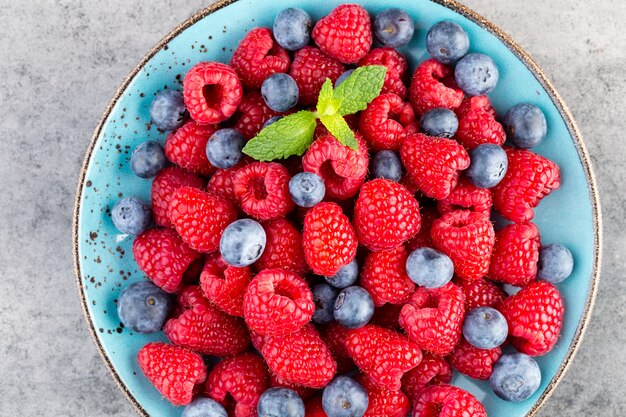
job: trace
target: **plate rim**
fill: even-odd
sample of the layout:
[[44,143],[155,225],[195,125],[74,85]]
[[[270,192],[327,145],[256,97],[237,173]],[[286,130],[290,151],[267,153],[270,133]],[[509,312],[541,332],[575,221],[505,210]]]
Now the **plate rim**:
[[[601,271],[602,250],[603,246],[601,204],[596,179],[589,154],[581,133],[569,109],[555,87],[531,56],[504,31],[488,19],[466,6],[455,0],[428,0],[454,11],[472,21],[498,38],[531,72],[546,91],[563,119],[576,147],[587,180],[588,190],[591,202],[594,231],[594,255],[590,286],[585,303],[585,307],[564,360],[543,393],[525,416],[534,417],[550,397],[573,361],[587,329],[596,297]],[[146,417],[151,417],[123,382],[106,353],[97,333],[90,313],[82,280],[79,251],[79,214],[87,170],[97,142],[106,121],[118,101],[130,83],[153,56],[183,31],[205,17],[240,0],[217,0],[216,2],[196,12],[173,29],[148,51],[125,78],[104,110],[92,135],[82,163],[79,175],[72,219],[72,246],[75,280],[85,321],[100,356],[116,384],[139,415]]]

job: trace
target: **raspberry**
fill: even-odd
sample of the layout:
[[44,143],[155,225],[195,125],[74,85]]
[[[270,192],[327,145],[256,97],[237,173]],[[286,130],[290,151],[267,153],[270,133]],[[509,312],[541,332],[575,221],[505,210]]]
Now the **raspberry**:
[[355,258],[358,244],[354,230],[348,218],[343,213],[340,207],[334,203],[320,203],[308,211],[304,219],[303,236],[303,243],[305,258],[309,266],[315,274],[326,276],[334,276],[342,266],[347,265]]
[[409,99],[417,114],[421,115],[432,109],[439,108],[446,108],[453,110],[461,105],[464,94],[457,86],[447,86],[445,78],[451,76],[453,72],[451,68],[432,59],[430,59],[421,63],[414,72],[409,89]]
[[154,220],[156,224],[165,227],[171,227],[172,225],[167,213],[168,207],[174,193],[177,189],[184,186],[188,186],[201,189],[204,185],[204,181],[196,175],[185,171],[177,167],[166,167],[153,180],[151,191],[151,204]]
[[208,160],[206,154],[206,145],[210,137],[217,129],[215,125],[200,125],[193,121],[187,121],[182,127],[168,135],[165,144],[165,154],[170,161],[191,172],[203,175],[211,175],[216,169]]
[[332,10],[329,14],[318,21],[312,32],[312,37],[316,44],[323,52],[340,61],[347,64],[352,64],[356,63],[366,55],[372,46],[372,41],[371,20],[367,11],[359,5],[353,4],[345,4],[339,6]]
[[461,373],[475,379],[484,380],[488,380],[493,370],[492,367],[502,354],[500,347],[486,350],[476,348],[463,339],[451,355],[449,359],[451,365]]
[[177,295],[176,300],[176,307],[173,312],[172,317],[182,315],[186,310],[191,309],[197,304],[208,305],[208,301],[204,295],[201,289],[198,285],[189,285],[181,288]]
[[297,274],[303,274],[307,269],[302,243],[302,237],[298,230],[288,221],[282,218],[267,221],[262,224],[266,234],[266,244],[263,253],[255,265],[258,270],[279,268],[291,271]]
[[318,49],[314,47],[307,46],[296,52],[289,73],[296,82],[299,88],[299,103],[305,106],[315,104],[322,86],[327,77],[334,83],[337,79],[344,71],[344,67],[341,63],[325,54]]
[[200,256],[179,238],[176,232],[170,229],[150,229],[135,238],[133,245],[133,255],[138,266],[155,284],[166,292],[173,293],[179,288],[184,273],[192,262]]
[[291,382],[286,381],[279,377],[273,373],[270,373],[270,387],[286,388],[290,389],[294,391],[299,395],[302,400],[305,400],[312,397],[318,390],[298,384]]
[[230,315],[243,317],[243,301],[245,292],[248,285],[252,279],[252,275],[248,267],[239,268],[228,265],[218,253],[216,253],[208,256],[200,277],[200,284],[203,292],[210,301],[223,311]]
[[257,91],[251,91],[243,98],[238,110],[240,113],[234,126],[244,137],[247,140],[251,139],[261,131],[265,122],[271,118],[280,114],[268,107],[260,93]]
[[409,252],[421,247],[433,247],[430,235],[430,231],[433,223],[439,216],[437,210],[432,206],[421,207],[421,225],[417,234],[406,242],[406,247]]
[[438,209],[441,214],[447,213],[457,209],[468,209],[477,213],[483,214],[488,217],[490,216],[492,204],[492,197],[490,189],[479,188],[475,186],[466,178],[462,178],[456,186],[445,199],[438,201]]
[[359,242],[371,250],[375,251],[389,249],[396,247],[415,235],[419,230],[421,222],[418,202],[402,185],[387,179],[378,178],[365,183],[361,188],[359,196],[356,202],[353,220]]
[[207,184],[207,191],[212,194],[227,200],[235,207],[239,207],[239,202],[235,194],[232,179],[235,173],[241,167],[238,165],[229,169],[218,169],[209,180]]
[[172,197],[168,210],[168,215],[172,223],[184,241],[192,248],[201,252],[209,253],[218,249],[222,233],[227,226],[238,218],[236,211],[228,201],[189,186],[177,189]]
[[422,134],[415,134],[407,137],[400,151],[402,161],[411,179],[426,196],[440,200],[445,199],[457,184],[460,171],[469,167],[470,163],[469,155],[461,145],[449,139],[433,137]]
[[410,339],[417,343],[420,348],[438,356],[444,356],[450,353],[460,340],[463,320],[465,312],[464,295],[461,289],[453,283],[449,283],[440,288],[429,289],[424,287],[418,287],[407,303],[402,309],[400,315],[400,324],[407,333]]
[[305,404],[305,417],[328,417],[324,410],[322,404],[322,398],[318,396],[311,399]]
[[200,257],[193,261],[186,270],[183,275],[182,282],[183,284],[194,285],[198,285],[199,281],[202,270],[204,266],[205,260],[203,256]]
[[373,150],[399,150],[402,144],[406,140],[407,134],[407,127],[415,121],[415,115],[411,105],[403,101],[401,97],[392,93],[389,93],[380,95],[370,102],[366,109],[364,110],[359,122],[359,130]]
[[403,245],[396,248],[384,251],[370,253],[366,259],[361,274],[361,286],[367,290],[371,295],[376,306],[381,306],[387,303],[400,304],[406,301],[415,289],[415,284],[410,279],[406,273],[406,261],[408,254]]
[[447,384],[451,381],[453,372],[451,366],[445,359],[425,353],[421,362],[417,367],[407,372],[402,379],[402,390],[413,404],[418,399],[423,389],[428,386],[435,385]]
[[304,280],[294,273],[278,269],[262,270],[248,286],[244,299],[244,315],[246,322],[250,328],[263,335],[284,335],[296,331],[304,325],[309,322],[315,310],[312,294]]
[[401,390],[392,391],[385,387],[379,386],[371,381],[369,378],[361,374],[354,379],[362,385],[367,392],[368,396],[368,407],[363,417],[406,417],[410,410],[411,406],[407,397]]
[[254,162],[238,170],[234,175],[233,180],[234,190],[242,208],[247,214],[261,220],[265,220],[284,216],[294,208],[294,204],[290,196],[288,186],[290,178],[286,168],[278,163]]
[[243,91],[241,83],[236,73],[230,66],[216,62],[202,62],[193,66],[186,75],[183,82],[185,104],[192,119],[203,125],[220,123],[234,114],[242,99]]
[[248,331],[250,335],[251,341],[252,344],[255,349],[260,352],[262,349],[264,345],[266,336],[260,334],[256,332],[250,328],[248,328]]
[[490,279],[516,286],[525,286],[537,277],[537,273],[540,244],[540,238],[539,231],[533,223],[519,223],[517,224],[511,224],[496,232],[496,242],[493,249],[493,253],[490,266],[489,274]]
[[506,294],[495,284],[483,278],[470,281],[459,279],[454,281],[461,287],[465,295],[466,312],[472,310],[478,307],[488,306],[489,307],[495,307],[500,302],[506,298]]
[[289,68],[290,62],[288,53],[275,42],[270,29],[263,27],[257,27],[250,31],[239,44],[233,53],[230,63],[240,78],[243,85],[249,88],[260,88],[264,80],[269,76],[275,73],[286,73]]
[[392,304],[386,304],[376,309],[370,323],[376,325],[393,330],[402,331],[402,330],[399,324],[399,315],[403,305],[399,304],[398,305]]
[[431,237],[435,248],[443,252],[450,257],[454,265],[455,273],[461,278],[467,280],[474,280],[484,277],[489,269],[490,260],[495,239],[495,232],[489,218],[481,214],[463,210],[456,210],[444,215],[433,223],[431,230]]
[[404,373],[417,366],[422,358],[422,354],[417,344],[410,341],[403,335],[391,330],[372,325],[367,325],[362,328],[351,330],[346,341],[347,349],[357,366],[376,384],[387,388],[393,391],[399,390],[401,386],[401,379]]
[[502,216],[514,222],[523,222],[530,221],[534,215],[533,208],[537,206],[542,199],[560,186],[560,174],[559,167],[553,162],[528,150],[506,148],[508,160],[508,170],[501,182],[493,190],[494,206]]
[[319,330],[321,338],[325,342],[337,364],[337,373],[342,374],[353,370],[356,366],[352,360],[346,347],[346,342],[349,330],[335,322],[329,324],[324,326],[320,326]]
[[412,416],[415,417],[487,417],[487,414],[482,404],[470,393],[462,389],[449,385],[445,384],[443,385],[436,385],[425,388],[421,395],[414,405]]
[[561,330],[564,311],[564,305],[561,295],[555,286],[542,280],[530,284],[516,294],[505,299],[498,309],[506,317],[509,327],[509,336],[512,344],[520,352],[533,356],[540,356],[546,354],[553,348],[557,341]]
[[207,374],[205,366],[201,356],[186,349],[162,343],[148,343],[139,350],[137,360],[140,368],[147,378],[165,398],[175,405],[188,405],[200,388],[200,384],[205,381]]
[[267,337],[262,353],[271,371],[283,380],[313,388],[323,388],[332,380],[336,372],[336,364],[328,348],[324,343],[313,325],[308,324],[300,329],[285,336],[273,336]]
[[387,68],[382,89],[381,94],[394,93],[404,99],[407,94],[407,88],[404,83],[407,73],[408,65],[404,56],[393,48],[384,47],[372,49],[364,58],[359,61],[358,66],[382,65]]
[[495,118],[496,114],[487,96],[476,96],[464,99],[463,102],[456,112],[459,120],[459,125],[455,138],[466,148],[470,150],[481,144],[490,143],[502,146],[505,141],[506,135],[503,127]]

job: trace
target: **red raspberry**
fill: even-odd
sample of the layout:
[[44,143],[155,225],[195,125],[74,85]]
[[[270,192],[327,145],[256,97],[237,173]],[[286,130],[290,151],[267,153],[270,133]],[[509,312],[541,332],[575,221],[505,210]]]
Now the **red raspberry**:
[[406,242],[406,247],[409,252],[422,247],[433,247],[430,235],[430,231],[433,223],[439,216],[438,211],[432,206],[426,206],[421,208],[421,225],[417,234]]
[[237,212],[228,201],[192,187],[182,187],[177,189],[172,197],[168,210],[168,215],[172,223],[184,241],[192,248],[201,252],[209,253],[218,249],[221,236],[225,228],[231,223],[237,219]]
[[384,47],[372,49],[359,63],[358,66],[382,65],[387,68],[381,94],[392,93],[396,94],[403,99],[407,96],[407,88],[404,83],[407,73],[408,65],[404,56],[393,48]]
[[470,150],[481,144],[489,143],[502,146],[505,141],[506,137],[504,129],[501,124],[497,122],[495,118],[496,114],[487,96],[476,96],[464,99],[463,102],[456,112],[459,119],[459,126],[455,138],[466,148]]
[[328,417],[324,410],[322,404],[322,398],[318,396],[313,398],[306,402],[305,407],[305,417]]
[[404,373],[417,366],[422,359],[422,354],[418,345],[410,341],[403,335],[391,330],[372,325],[368,325],[350,331],[346,343],[347,349],[357,366],[376,384],[394,391],[400,390],[401,384],[401,379]]
[[234,189],[233,178],[238,169],[245,165],[241,163],[230,169],[218,169],[209,180],[207,184],[207,191],[214,195],[229,201],[234,207],[239,208],[239,201],[236,196]]
[[404,303],[410,296],[415,289],[415,284],[410,279],[406,273],[406,261],[408,254],[403,246],[399,246],[393,249],[377,252],[371,252],[366,259],[361,273],[360,282],[361,286],[367,290],[371,295],[376,306],[381,306],[387,303],[398,304]]
[[453,283],[449,283],[440,288],[430,289],[423,287],[418,287],[400,313],[400,324],[407,333],[410,339],[417,343],[420,348],[438,356],[444,356],[450,353],[460,340],[465,310],[465,304],[464,295],[461,289]]
[[205,264],[200,277],[200,284],[203,292],[207,298],[219,308],[228,314],[235,316],[243,317],[243,301],[245,292],[248,285],[252,279],[252,274],[248,267],[239,268],[228,265],[218,252],[209,256]]
[[214,125],[200,125],[192,120],[184,124],[182,127],[168,135],[165,144],[165,154],[170,161],[191,172],[203,175],[211,175],[216,169],[208,160],[206,154],[206,145],[209,139],[218,128]]
[[414,405],[412,417],[487,417],[487,414],[482,404],[470,393],[460,388],[445,384],[443,385],[436,385],[425,388],[421,395]]
[[401,149],[400,153],[403,164],[412,180],[426,196],[440,200],[445,199],[457,184],[460,171],[470,167],[470,158],[464,148],[453,140],[428,136],[423,134],[415,134],[407,137]]
[[204,180],[194,174],[185,171],[177,167],[172,166],[164,169],[154,178],[151,190],[151,205],[154,219],[156,224],[165,227],[171,227],[172,225],[167,213],[168,207],[174,193],[177,189],[186,186],[197,188],[202,188],[204,185]]
[[324,326],[319,326],[320,336],[327,346],[337,363],[337,373],[342,374],[353,370],[356,366],[352,360],[346,346],[346,342],[349,330],[337,323],[333,322]]
[[302,245],[302,237],[298,230],[287,220],[283,218],[276,219],[263,222],[263,227],[266,233],[266,243],[265,248],[261,256],[255,264],[257,270],[280,268],[299,274],[306,273],[307,266]]
[[491,190],[487,189],[482,189],[475,186],[465,178],[461,178],[457,185],[445,199],[441,200],[437,202],[439,213],[444,214],[459,209],[467,209],[482,214],[488,217],[491,215],[492,200]]
[[244,315],[246,322],[250,328],[263,335],[284,335],[296,331],[304,325],[309,322],[315,310],[312,294],[304,280],[294,273],[278,269],[262,270],[248,286],[244,299]]
[[191,309],[197,304],[210,305],[208,302],[201,289],[198,285],[189,285],[181,288],[177,294],[176,299],[176,303],[172,317],[179,316],[183,314],[186,310]]
[[375,308],[374,314],[369,323],[393,330],[402,331],[402,330],[399,324],[399,315],[403,305],[399,304],[388,304]]
[[329,349],[324,343],[313,325],[308,324],[300,329],[285,336],[271,336],[267,337],[262,353],[271,371],[283,380],[313,388],[323,388],[332,380],[336,372],[336,364]]
[[343,4],[332,10],[329,14],[318,21],[312,32],[312,38],[320,49],[330,56],[335,58],[344,63],[349,64],[356,63],[366,55],[372,46],[372,41],[371,20],[367,11],[361,6],[354,4]]
[[343,213],[340,207],[334,203],[320,203],[309,210],[304,218],[303,237],[303,243],[305,258],[309,266],[316,275],[331,276],[336,274],[340,268],[349,263],[355,258],[358,244],[354,230],[348,218]]
[[318,49],[314,47],[307,46],[296,52],[291,67],[289,74],[294,78],[299,88],[299,103],[305,106],[315,104],[322,86],[327,77],[334,83],[337,79],[344,71],[344,67],[341,63],[325,54]]
[[518,351],[533,356],[541,356],[551,351],[558,339],[561,330],[564,311],[564,304],[561,296],[555,285],[542,281],[537,281],[522,289],[516,294],[505,299],[498,309],[506,317],[509,328],[509,336],[512,344]]
[[489,269],[490,260],[495,239],[495,233],[491,221],[485,215],[464,210],[455,210],[444,215],[433,223],[431,230],[431,236],[434,247],[448,255],[454,264],[455,273],[461,278],[467,280],[479,279],[485,276]]
[[428,353],[424,353],[423,359],[417,367],[407,372],[402,379],[402,390],[413,404],[418,399],[423,389],[428,386],[446,384],[450,383],[453,373],[451,366],[446,360],[440,357],[434,356]]
[[378,178],[365,183],[361,188],[359,196],[356,202],[353,220],[359,242],[372,251],[391,249],[396,247],[415,235],[419,231],[421,219],[419,212],[419,205],[416,199],[402,185],[387,179]]
[[466,312],[482,306],[495,307],[500,302],[506,298],[506,294],[495,284],[485,279],[481,278],[476,280],[468,281],[460,279],[455,280],[455,283],[461,287],[465,295]]
[[301,399],[305,401],[309,398],[316,394],[317,390],[312,388],[291,382],[286,381],[274,374],[270,372],[270,387],[276,387],[287,388],[293,390],[299,395]]
[[402,185],[412,194],[415,194],[419,192],[419,188],[411,179],[408,173],[405,172],[402,176],[400,181],[398,182]]
[[533,208],[537,206],[542,199],[560,186],[560,174],[559,167],[553,162],[528,150],[505,148],[508,159],[508,170],[501,182],[493,190],[494,206],[502,216],[514,222],[523,222],[530,221],[534,215]]
[[251,91],[244,97],[238,109],[240,114],[235,123],[234,128],[238,130],[244,137],[247,140],[251,139],[261,131],[264,123],[272,117],[279,115],[280,113],[276,112],[268,107],[259,91]]
[[502,353],[500,347],[486,350],[476,348],[469,343],[463,338],[449,358],[450,363],[457,371],[474,379],[484,380],[488,380],[492,373],[492,368],[495,363],[500,357]]
[[189,404],[200,388],[200,384],[204,382],[207,375],[206,368],[201,356],[186,349],[162,343],[148,343],[139,350],[137,360],[140,368],[147,378],[164,397],[173,404],[182,406]]
[[407,139],[407,127],[415,121],[415,115],[411,105],[403,101],[401,97],[392,93],[380,95],[373,100],[371,102],[363,112],[359,122],[359,130],[373,150],[399,150],[402,144]]
[[489,278],[495,281],[503,282],[515,286],[525,286],[537,277],[537,273],[540,244],[540,237],[538,228],[532,223],[518,223],[516,224],[511,224],[496,232],[496,241],[493,250],[489,273]]
[[454,87],[446,85],[445,79],[451,75],[453,71],[451,68],[432,59],[430,59],[421,63],[414,72],[409,89],[409,99],[417,114],[421,115],[432,109],[439,108],[446,108],[453,110],[460,106],[464,97],[464,93],[454,85]]
[[192,262],[200,256],[179,238],[176,232],[170,229],[150,229],[136,237],[133,243],[133,255],[140,270],[159,287],[168,293],[174,293],[180,285],[184,273]]
[[363,374],[356,375],[355,380],[361,384],[367,392],[368,398],[368,406],[366,411],[362,417],[406,417],[410,410],[411,406],[407,397],[401,390],[392,391],[385,387],[376,384]]
[[233,53],[230,63],[240,78],[243,85],[249,88],[260,88],[264,80],[271,75],[275,73],[286,73],[289,68],[290,62],[288,53],[274,41],[271,30],[265,27],[257,27],[250,31],[239,44]]
[[278,163],[254,162],[238,170],[234,175],[233,180],[234,190],[242,208],[247,214],[261,220],[265,220],[284,216],[294,208],[294,204],[290,196],[288,186],[290,177],[286,168]]
[[262,349],[265,343],[265,338],[267,337],[256,332],[250,328],[248,328],[248,331],[250,335],[251,341],[253,346],[257,351],[261,352]]
[[202,62],[193,66],[186,75],[183,82],[185,104],[192,119],[203,125],[220,123],[234,114],[241,101],[243,94],[243,89],[240,81],[236,73],[230,66],[217,62]]

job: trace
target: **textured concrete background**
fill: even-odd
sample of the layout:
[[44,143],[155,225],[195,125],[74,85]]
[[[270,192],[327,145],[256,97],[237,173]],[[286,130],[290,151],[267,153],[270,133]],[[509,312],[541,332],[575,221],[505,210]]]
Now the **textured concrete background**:
[[[89,138],[105,106],[124,77],[150,47],[176,25],[211,0],[189,0],[185,2],[125,0],[98,1],[42,0],[20,1],[0,0],[0,200],[0,360],[0,416],[133,416],[133,410],[108,375],[87,332],[76,294],[71,258],[71,220],[77,176]],[[622,168],[626,160],[624,101],[626,94],[626,38],[622,29],[626,16],[626,1],[530,0],[523,1],[465,0],[466,4],[494,21],[530,52],[554,82],[580,124],[594,162],[602,196],[605,227],[604,269],[594,315],[576,360],[540,416],[626,416],[626,371],[625,287],[624,273],[626,171]]]

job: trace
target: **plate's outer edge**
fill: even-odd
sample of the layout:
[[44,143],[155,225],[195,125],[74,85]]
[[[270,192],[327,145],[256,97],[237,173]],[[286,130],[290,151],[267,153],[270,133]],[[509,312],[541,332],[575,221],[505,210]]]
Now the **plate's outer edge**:
[[[584,311],[576,330],[571,344],[563,362],[541,396],[530,410],[526,417],[533,417],[549,398],[571,364],[586,330],[594,304],[601,272],[602,236],[602,218],[599,194],[588,151],[576,122],[557,90],[530,55],[497,26],[476,12],[454,0],[429,0],[454,11],[469,19],[494,35],[516,55],[527,67],[547,92],[561,115],[574,141],[586,175],[592,206],[592,212],[594,223],[594,256],[591,283]],[[219,0],[213,4],[197,12],[175,28],[150,50],[124,80],[108,105],[100,119],[89,143],[79,176],[74,209],[72,227],[74,268],[77,288],[88,329],[101,357],[117,385],[140,415],[151,417],[126,387],[107,356],[98,338],[89,313],[81,275],[79,251],[79,211],[87,168],[97,141],[105,122],[116,103],[132,80],[151,58],[171,40],[184,30],[208,15],[239,0]]]

